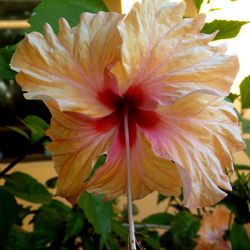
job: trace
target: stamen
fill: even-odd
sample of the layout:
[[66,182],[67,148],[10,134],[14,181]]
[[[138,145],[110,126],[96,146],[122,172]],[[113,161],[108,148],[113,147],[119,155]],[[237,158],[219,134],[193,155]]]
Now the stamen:
[[127,197],[128,209],[129,229],[129,245],[131,250],[136,250],[136,245],[135,230],[133,216],[132,200],[131,189],[131,178],[130,151],[130,143],[129,134],[128,115],[128,110],[129,109],[125,108],[124,113],[124,128],[125,140],[126,160],[126,167],[127,187]]

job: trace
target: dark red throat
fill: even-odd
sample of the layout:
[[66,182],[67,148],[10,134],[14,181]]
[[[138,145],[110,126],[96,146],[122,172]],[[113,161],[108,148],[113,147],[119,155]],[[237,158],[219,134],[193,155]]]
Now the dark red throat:
[[149,99],[143,91],[141,87],[135,86],[136,87],[131,87],[121,96],[117,94],[113,91],[109,89],[104,90],[98,94],[98,98],[100,102],[111,110],[111,114],[102,118],[98,119],[96,123],[96,129],[100,132],[106,132],[115,127],[118,126],[118,137],[122,145],[125,145],[124,122],[124,117],[126,112],[128,120],[130,147],[136,144],[137,132],[138,126],[145,129],[151,129],[155,127],[160,120],[158,115],[155,111],[151,110],[144,110],[142,107],[146,106],[147,102]]

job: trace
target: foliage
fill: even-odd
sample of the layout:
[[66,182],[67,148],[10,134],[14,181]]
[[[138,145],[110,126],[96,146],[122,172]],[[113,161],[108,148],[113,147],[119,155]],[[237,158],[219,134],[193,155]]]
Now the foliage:
[[195,241],[194,241],[197,236],[197,234],[200,224],[200,222],[198,218],[187,211],[181,211],[175,215],[173,219],[171,225],[171,229],[167,232],[165,233],[165,237],[162,238],[162,246],[165,249],[169,248],[175,250],[186,250],[193,249],[195,245]]
[[[113,207],[114,203],[103,201],[102,197],[87,193],[84,193],[77,204],[72,208],[58,200],[55,199],[45,187],[30,176],[16,172],[14,174],[3,176],[7,181],[0,189],[0,216],[1,222],[0,227],[1,237],[0,246],[5,249],[25,249],[32,244],[33,249],[79,249],[83,247],[87,249],[121,249],[126,246],[128,232],[126,224],[127,218],[121,216],[121,213]],[[175,213],[165,212],[154,214],[144,219],[137,225],[140,226],[137,230],[137,238],[146,249],[166,249],[169,247],[174,250],[189,249],[194,249],[196,243],[197,233],[199,229],[201,216],[199,212],[192,212],[186,209],[179,209],[174,200],[168,208]],[[233,190],[222,202],[231,210],[234,215],[234,222],[231,227],[230,234],[230,238],[235,249],[248,249],[249,245],[246,231],[243,225],[250,222],[249,205],[249,183],[250,181],[249,166],[236,166],[239,177],[233,184]],[[30,202],[39,202],[44,204],[37,208],[30,206],[25,207],[17,204],[14,195]],[[22,227],[24,220],[31,215],[34,217],[30,220],[34,227],[32,232],[25,231]],[[16,178],[23,185],[17,193]],[[164,229],[165,233],[159,235],[158,228]],[[13,184],[8,184],[11,176],[15,180]],[[28,193],[31,186],[36,191]],[[22,177],[25,181],[21,182]]]
[[51,198],[51,195],[44,186],[39,183],[34,179],[30,176],[24,173],[15,171],[17,172],[15,172],[9,175],[4,175],[5,183],[3,186],[3,190],[4,189],[12,194],[17,197],[24,200],[35,203],[46,203],[50,202]]
[[85,212],[87,218],[92,224],[96,232],[97,233],[101,235],[101,240],[105,242],[109,233],[111,232],[111,224],[113,215],[112,210],[112,202],[108,201],[109,202],[104,202],[102,201],[103,197],[102,196],[92,195],[86,192],[81,196],[81,197],[79,201],[79,207],[81,207]]
[[[71,250],[86,249],[90,250],[101,249],[106,250],[127,249],[128,229],[126,211],[122,212],[115,207],[116,201],[105,201],[102,196],[86,193],[81,196],[77,204],[73,207],[53,196],[56,181],[56,177],[48,179],[45,186],[29,175],[15,171],[10,174],[8,172],[19,161],[15,161],[0,173],[1,182],[0,191],[0,249],[7,250],[17,249],[22,250],[32,249],[37,250]],[[198,209],[190,211],[180,205],[181,197],[165,197],[159,194],[158,203],[163,202],[167,203],[166,212],[152,214],[136,224],[136,232],[139,246],[148,250],[153,249],[191,250],[195,248],[202,219],[204,214],[215,208]],[[249,204],[250,196],[250,165],[235,165],[236,178],[232,178],[232,190],[225,199],[219,202],[231,211],[231,219],[225,237],[231,241],[233,250],[250,249],[248,236],[244,225],[250,222]],[[58,18],[65,17],[72,26],[78,22],[80,13],[85,11],[94,12],[101,10],[107,10],[102,0],[89,1],[85,0],[45,0],[35,9],[35,13],[29,20],[31,27],[28,32],[35,31],[42,32],[43,23],[48,22],[56,31]],[[240,100],[242,110],[237,114],[242,128],[242,132],[246,142],[246,153],[250,158],[250,142],[249,138],[250,130],[250,120],[244,117],[244,112],[250,109],[250,79],[248,75],[240,85],[240,95],[230,94],[227,99],[232,102]],[[33,144],[44,142],[45,132],[50,126],[39,117],[29,115],[20,121],[28,128],[29,132],[21,130],[17,127],[11,127],[12,129],[26,137]],[[246,22],[217,20],[204,25],[203,32],[210,33],[220,30],[215,39],[222,39],[231,38],[237,35],[240,29]],[[7,80],[13,79],[15,74],[9,67],[9,62],[16,47],[0,48],[0,78]],[[85,182],[91,179],[95,172],[105,161],[106,156],[102,155],[96,163],[90,176],[86,178]],[[204,1],[200,0],[194,0],[198,11]],[[27,224],[27,220],[33,229],[28,231],[23,228]],[[23,200],[27,202],[24,206]]]
[[201,7],[201,5],[202,5],[204,0],[194,0],[194,3],[196,7],[198,12],[199,12],[199,11]]
[[11,70],[9,64],[10,61],[13,54],[15,50],[15,46],[10,46],[6,48],[0,48],[0,78],[4,79],[5,80],[10,80],[14,78],[16,74],[16,72]]
[[250,98],[250,75],[248,76],[244,79],[240,85],[241,101],[242,107],[243,109],[248,108],[250,108],[250,100],[249,102]]
[[57,33],[58,29],[58,21],[62,16],[68,21],[70,25],[75,26],[79,21],[79,17],[81,13],[86,12],[97,12],[102,10],[107,12],[107,9],[102,0],[89,1],[87,0],[44,0],[35,10],[33,16],[28,20],[31,26],[28,30],[28,32],[34,31],[43,32],[43,25],[48,22]]
[[0,229],[0,234],[1,236],[0,241],[0,245],[4,243],[4,241],[10,230],[13,223],[17,220],[18,216],[18,206],[16,201],[14,197],[8,192],[0,188],[0,222],[1,220]]
[[31,143],[34,143],[40,139],[44,136],[44,132],[49,128],[49,125],[42,119],[34,115],[29,115],[24,118],[19,120],[31,131],[30,139]]
[[244,151],[245,151],[245,152],[248,156],[250,159],[250,140],[249,139],[245,139],[246,147]]
[[242,225],[236,222],[234,222],[231,228],[230,234],[230,238],[232,245],[233,250],[245,250],[250,248],[250,243],[246,231]]
[[249,22],[241,21],[235,21],[229,20],[231,21],[223,20],[215,20],[210,23],[206,23],[203,28],[202,31],[202,32],[210,34],[211,33],[218,31],[218,32],[214,40],[225,39],[233,38],[233,37],[237,36],[242,26]]

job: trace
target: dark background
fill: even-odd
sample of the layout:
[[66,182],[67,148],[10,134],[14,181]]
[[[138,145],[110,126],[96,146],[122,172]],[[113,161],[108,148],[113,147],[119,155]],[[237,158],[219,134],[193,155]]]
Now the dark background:
[[[29,131],[17,118],[23,118],[27,115],[36,115],[49,122],[50,118],[50,115],[47,109],[43,103],[39,101],[29,101],[24,99],[22,92],[15,80],[4,80],[0,78],[0,161],[10,161],[24,152],[28,148],[31,146],[30,142],[26,138],[10,129],[9,126],[15,126],[29,133]],[[32,14],[34,8],[39,4],[40,0],[0,0],[0,21],[7,20],[27,20]],[[16,29],[4,28],[0,30],[0,48],[3,48],[7,46],[17,44],[24,36],[26,30],[20,29]],[[28,160],[33,159],[37,160],[46,158],[43,146],[42,145],[35,148]]]

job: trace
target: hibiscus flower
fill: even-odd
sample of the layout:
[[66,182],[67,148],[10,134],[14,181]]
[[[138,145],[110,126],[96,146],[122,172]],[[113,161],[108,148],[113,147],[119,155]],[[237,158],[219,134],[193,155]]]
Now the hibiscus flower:
[[[165,0],[145,0],[142,4],[136,3],[127,16],[109,12],[100,12],[96,14],[85,13],[81,14],[79,26],[71,28],[65,19],[59,19],[59,33],[55,34],[49,24],[44,25],[44,35],[34,32],[28,34],[18,46],[11,62],[11,67],[18,72],[16,79],[22,88],[27,99],[42,99],[52,114],[51,126],[47,133],[52,140],[48,148],[52,155],[58,175],[57,193],[74,203],[83,191],[105,194],[109,200],[127,193],[126,164],[129,169],[132,199],[139,199],[156,190],[165,195],[178,195],[182,187],[184,191],[184,205],[190,208],[210,205],[222,199],[231,188],[229,180],[225,172],[226,168],[233,169],[232,153],[241,150],[244,146],[238,126],[238,121],[231,103],[225,101],[239,67],[237,57],[224,54],[224,47],[207,45],[217,34],[204,34],[200,32],[204,24],[205,16],[199,15],[194,19],[184,18],[185,3]],[[89,177],[95,163],[101,154],[107,154],[105,163],[95,171],[93,177],[85,181]]]
[[230,211],[224,206],[219,206],[215,208],[215,210],[211,213],[207,212],[204,216],[201,222],[201,226],[199,231],[198,233],[199,237],[197,241],[197,245],[195,249],[196,250],[231,250],[232,248],[231,243],[230,241],[225,239],[225,235],[226,231],[230,225]]

